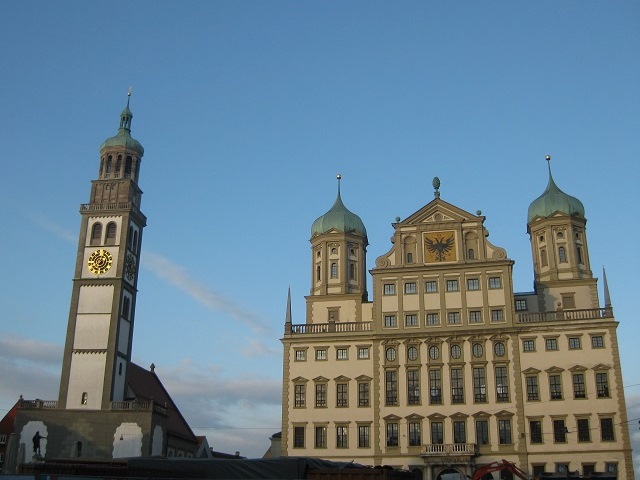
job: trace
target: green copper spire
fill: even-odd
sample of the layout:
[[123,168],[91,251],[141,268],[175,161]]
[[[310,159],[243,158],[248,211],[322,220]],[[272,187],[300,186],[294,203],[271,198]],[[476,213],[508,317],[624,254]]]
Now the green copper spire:
[[341,198],[340,185],[341,175],[337,174],[338,186],[338,190],[337,197],[334,204],[329,211],[314,221],[311,230],[312,237],[317,234],[322,234],[334,229],[340,231],[350,233],[352,232],[362,234],[366,239],[367,235],[365,227],[359,216],[349,211],[343,203]]
[[117,134],[113,137],[107,139],[100,147],[101,150],[108,147],[124,147],[133,149],[139,152],[140,156],[144,155],[144,150],[141,144],[131,136],[131,123],[133,115],[129,107],[132,90],[130,87],[127,97],[127,103],[120,115],[120,125]]
[[543,194],[531,203],[528,210],[528,218],[527,223],[531,223],[536,217],[547,217],[557,212],[560,212],[569,215],[576,215],[584,217],[585,213],[584,207],[580,200],[563,192],[555,183],[552,176],[550,165],[551,158],[548,154],[545,158],[548,163],[548,171],[549,177],[548,184]]

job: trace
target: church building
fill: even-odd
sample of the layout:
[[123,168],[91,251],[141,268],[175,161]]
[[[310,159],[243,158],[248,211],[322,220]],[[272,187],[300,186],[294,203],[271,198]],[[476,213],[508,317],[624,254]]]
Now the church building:
[[[368,235],[361,218],[345,207],[339,190],[333,207],[311,226],[310,291],[306,299],[306,317],[303,323],[293,323],[289,299],[284,333],[282,455],[305,456],[409,469],[425,480],[441,480],[474,474],[479,467],[505,459],[532,477],[590,475],[597,473],[608,478],[633,479],[633,470],[615,320],[604,275],[604,301],[601,305],[588,247],[585,210],[579,199],[564,193],[554,182],[549,162],[548,186],[530,205],[526,224],[530,239],[534,276],[534,292],[514,293],[512,278],[513,263],[505,249],[490,242],[481,211],[473,214],[440,198],[440,180],[434,179],[434,199],[404,219],[395,219],[390,250],[378,256],[371,271],[373,300],[368,299],[366,261]],[[499,478],[511,478],[512,474],[504,470]]]
[[140,170],[144,149],[131,135],[132,113],[128,106],[121,112],[118,133],[101,144],[97,179],[93,180],[88,203],[80,205],[81,223],[58,400],[20,400],[6,460],[14,467],[18,464],[53,459],[79,458],[94,460],[148,456],[194,456],[199,442],[154,371],[154,366],[147,370],[131,362],[131,357],[142,233],[147,221],[141,210]]

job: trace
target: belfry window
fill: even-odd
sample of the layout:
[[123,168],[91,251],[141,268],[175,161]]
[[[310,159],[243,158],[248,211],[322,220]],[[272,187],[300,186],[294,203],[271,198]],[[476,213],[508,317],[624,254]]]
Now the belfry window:
[[122,155],[118,155],[116,165],[114,176],[116,178],[118,178],[120,176],[120,172],[122,163]]
[[131,177],[132,163],[132,158],[131,156],[127,156],[126,159],[124,175],[125,178],[129,178]]
[[110,154],[107,158],[105,173],[105,178],[109,178],[111,172],[112,162],[112,157]]
[[93,245],[98,245],[101,243],[102,233],[102,224],[98,222],[94,224],[92,228],[90,244]]
[[115,245],[116,241],[116,239],[117,227],[115,223],[112,222],[107,225],[106,234],[106,244],[109,245]]

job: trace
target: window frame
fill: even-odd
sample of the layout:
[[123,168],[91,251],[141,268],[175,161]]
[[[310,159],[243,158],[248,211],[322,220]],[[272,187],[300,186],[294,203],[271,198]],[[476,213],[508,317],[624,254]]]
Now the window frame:
[[446,292],[458,292],[459,290],[459,280],[457,279],[447,279],[446,282]]
[[425,293],[437,293],[438,291],[438,281],[436,280],[428,280],[426,281],[425,282]]
[[488,282],[489,289],[502,289],[502,277],[500,276],[492,276],[494,277],[489,277]]
[[404,294],[408,295],[417,294],[417,283],[415,282],[405,282],[404,285]]
[[385,283],[387,284],[383,284],[383,295],[396,295],[396,284],[394,283]]
[[467,278],[467,290],[472,291],[476,291],[480,290],[480,283],[479,278],[475,277],[471,278]]

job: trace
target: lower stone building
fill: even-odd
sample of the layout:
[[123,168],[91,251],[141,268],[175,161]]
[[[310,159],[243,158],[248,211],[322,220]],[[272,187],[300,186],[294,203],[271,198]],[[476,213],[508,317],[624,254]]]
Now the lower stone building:
[[[548,184],[543,194],[531,203],[527,218],[534,272],[534,291],[514,294],[512,279],[513,262],[502,248],[491,243],[482,212],[472,214],[440,198],[440,181],[434,178],[434,199],[405,219],[395,219],[390,250],[378,256],[372,270],[373,300],[368,300],[366,267],[367,233],[362,220],[343,205],[339,183],[337,199],[329,211],[314,222],[311,231],[310,292],[306,299],[305,323],[294,323],[288,306],[284,335],[282,453],[291,456],[308,456],[409,469],[426,480],[444,480],[450,474],[472,475],[479,466],[506,459],[531,476],[607,475],[626,480],[634,477],[614,314],[604,276],[602,304],[591,268],[583,203],[556,187],[549,165]],[[512,478],[507,470],[495,478]]]

